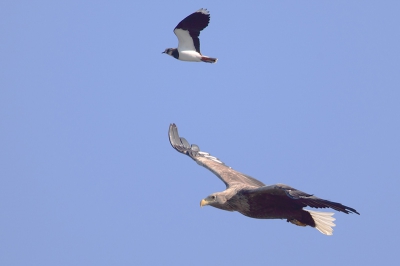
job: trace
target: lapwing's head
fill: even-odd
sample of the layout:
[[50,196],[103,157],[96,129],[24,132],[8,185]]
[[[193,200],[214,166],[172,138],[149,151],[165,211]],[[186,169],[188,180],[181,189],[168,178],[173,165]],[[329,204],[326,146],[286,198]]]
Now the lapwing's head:
[[163,53],[167,54],[177,59],[179,59],[179,53],[177,48],[167,48]]
[[164,52],[161,53],[165,53],[172,56],[172,54],[175,49],[173,48],[167,48],[167,50],[166,48]]

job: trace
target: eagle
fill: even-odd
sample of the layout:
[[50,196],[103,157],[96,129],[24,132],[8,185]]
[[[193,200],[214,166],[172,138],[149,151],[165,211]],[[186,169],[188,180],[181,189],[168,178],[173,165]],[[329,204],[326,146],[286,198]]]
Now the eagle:
[[309,226],[314,227],[323,234],[332,236],[334,224],[333,212],[320,212],[303,209],[304,207],[321,208],[330,208],[347,214],[352,213],[360,214],[355,209],[336,202],[325,200],[283,184],[267,185],[256,179],[247,175],[237,171],[226,165],[222,161],[206,152],[200,150],[199,146],[195,144],[190,145],[188,141],[184,138],[179,136],[176,124],[170,124],[168,133],[170,143],[175,150],[188,156],[198,164],[206,168],[215,174],[226,186],[225,191],[213,193],[200,201],[200,207],[208,205],[222,210],[231,211],[236,211],[248,217],[262,219],[286,219],[286,221],[301,227]]

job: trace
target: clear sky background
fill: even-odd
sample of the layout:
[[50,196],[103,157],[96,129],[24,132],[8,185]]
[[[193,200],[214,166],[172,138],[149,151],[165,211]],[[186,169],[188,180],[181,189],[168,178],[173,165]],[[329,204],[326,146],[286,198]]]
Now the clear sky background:
[[[394,1],[195,1],[5,1],[0,2],[0,265],[323,265],[391,265],[398,258],[400,185],[400,1]],[[361,215],[335,214],[337,225],[331,238],[312,228],[297,227],[282,220],[258,220],[209,207],[199,208],[200,200],[210,194],[224,189],[224,184],[214,175],[171,148],[167,135],[169,123],[177,123],[181,135],[237,170],[250,175],[267,184],[283,183],[325,199],[339,202],[356,209]],[[211,23],[201,34],[202,54],[219,58],[218,64],[181,62],[161,53],[166,48],[178,46],[173,30],[179,21],[201,7],[208,8],[211,14]]]

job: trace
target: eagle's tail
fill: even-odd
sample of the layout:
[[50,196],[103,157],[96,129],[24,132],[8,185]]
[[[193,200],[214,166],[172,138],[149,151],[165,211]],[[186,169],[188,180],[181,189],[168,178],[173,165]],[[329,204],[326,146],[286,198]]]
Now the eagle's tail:
[[326,235],[332,235],[333,233],[333,227],[336,225],[332,222],[337,219],[331,217],[335,214],[334,213],[324,212],[319,212],[307,210],[304,210],[308,212],[309,212],[311,216],[315,223],[315,228],[322,233]]

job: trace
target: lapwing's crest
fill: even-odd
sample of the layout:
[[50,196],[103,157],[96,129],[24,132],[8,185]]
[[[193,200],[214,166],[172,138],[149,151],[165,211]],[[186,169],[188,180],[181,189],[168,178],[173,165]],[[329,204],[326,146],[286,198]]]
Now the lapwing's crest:
[[208,26],[210,19],[210,15],[208,10],[202,8],[188,16],[184,19],[175,27],[174,32],[178,39],[179,43],[177,48],[168,48],[163,52],[179,60],[185,61],[198,62],[216,63],[218,59],[202,55],[200,51],[200,43],[199,36],[201,31]]

